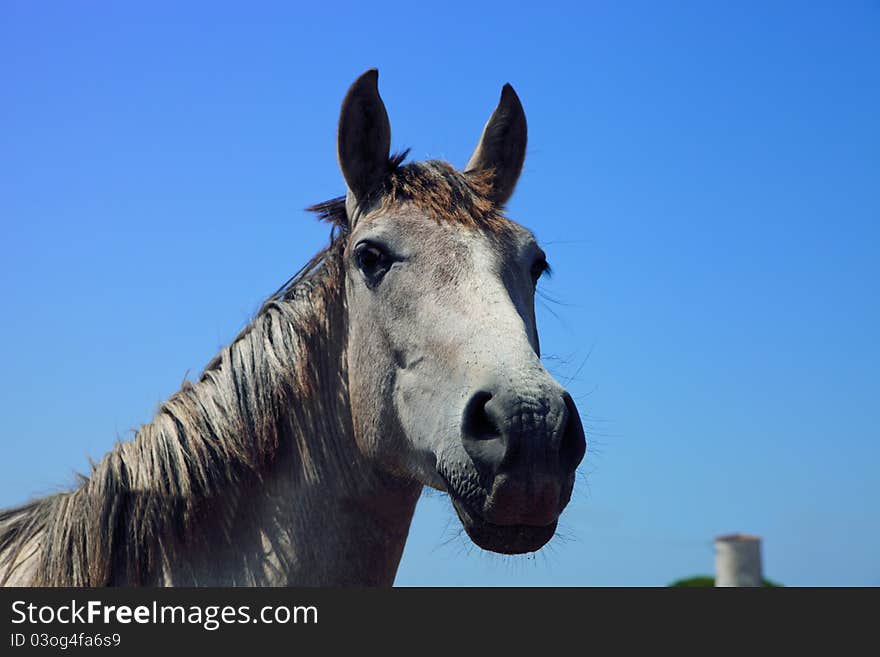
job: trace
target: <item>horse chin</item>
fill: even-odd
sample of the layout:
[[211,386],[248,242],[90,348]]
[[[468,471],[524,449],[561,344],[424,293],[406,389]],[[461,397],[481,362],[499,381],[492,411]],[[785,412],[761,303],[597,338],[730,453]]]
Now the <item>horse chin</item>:
[[501,525],[489,522],[470,509],[462,501],[452,497],[453,505],[466,532],[472,541],[481,548],[493,552],[512,555],[534,552],[543,547],[554,535],[557,527],[557,520],[543,526],[521,525],[523,524]]

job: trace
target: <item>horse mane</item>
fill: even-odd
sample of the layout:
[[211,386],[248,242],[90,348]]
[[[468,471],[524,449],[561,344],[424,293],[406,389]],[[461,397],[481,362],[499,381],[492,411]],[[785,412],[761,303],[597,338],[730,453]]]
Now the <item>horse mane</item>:
[[[0,512],[0,585],[10,581],[26,561],[34,564],[31,586],[95,586],[124,583],[131,585],[156,583],[158,575],[184,547],[208,540],[197,531],[198,520],[210,516],[229,541],[234,508],[220,509],[215,502],[223,493],[233,507],[248,503],[229,493],[260,482],[285,449],[298,460],[304,477],[317,477],[326,462],[346,458],[314,443],[310,436],[339,430],[338,404],[331,393],[345,387],[344,375],[326,356],[341,351],[339,331],[345,330],[342,255],[349,229],[344,196],[307,208],[332,226],[330,243],[264,302],[252,321],[206,365],[197,382],[185,381],[179,391],[161,404],[153,420],[139,429],[133,440],[119,442],[92,467],[89,476],[77,475],[76,488]],[[507,222],[488,199],[492,173],[460,173],[444,162],[432,161],[402,165],[407,151],[389,158],[389,177],[370,202],[386,208],[393,203],[412,201],[437,221],[451,221],[499,232]]]
[[36,559],[33,586],[97,586],[117,583],[150,584],[180,546],[200,540],[194,531],[195,519],[220,511],[212,501],[248,483],[259,482],[283,449],[295,449],[305,473],[316,471],[316,447],[306,445],[302,425],[320,423],[320,413],[305,408],[321,402],[321,387],[335,383],[321,380],[326,373],[310,354],[331,353],[333,315],[340,312],[342,237],[335,230],[328,245],[292,278],[266,300],[250,324],[207,365],[196,383],[185,381],[179,391],[161,404],[153,420],[139,429],[133,440],[118,443],[92,467],[89,476],[77,475],[76,488],[0,512],[0,585],[8,581],[27,558]]

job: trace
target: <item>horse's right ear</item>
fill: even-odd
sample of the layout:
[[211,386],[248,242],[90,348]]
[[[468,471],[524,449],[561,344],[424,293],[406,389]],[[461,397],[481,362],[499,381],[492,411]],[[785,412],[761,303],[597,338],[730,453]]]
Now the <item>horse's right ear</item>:
[[369,69],[352,84],[343,100],[338,128],[337,153],[340,167],[350,193],[356,203],[364,200],[370,192],[383,182],[389,171],[389,160],[391,133],[387,111],[378,91],[378,69]]
[[504,205],[513,192],[521,172],[525,157],[527,141],[527,125],[525,115],[520,100],[510,84],[505,84],[498,105],[485,126],[479,142],[464,171],[492,171],[493,178],[492,200],[499,205]]

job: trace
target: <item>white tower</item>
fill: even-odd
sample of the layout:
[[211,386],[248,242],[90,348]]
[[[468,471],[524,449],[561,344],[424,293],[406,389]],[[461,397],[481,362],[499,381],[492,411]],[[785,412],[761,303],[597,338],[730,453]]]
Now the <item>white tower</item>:
[[759,537],[743,534],[731,534],[717,537],[715,543],[716,556],[715,561],[716,574],[715,587],[759,587],[763,585],[763,578],[761,552],[761,541]]

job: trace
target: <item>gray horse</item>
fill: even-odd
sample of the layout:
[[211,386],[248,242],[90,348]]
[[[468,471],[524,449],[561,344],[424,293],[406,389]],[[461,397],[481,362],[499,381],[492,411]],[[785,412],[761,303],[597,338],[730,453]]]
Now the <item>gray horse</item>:
[[72,490],[0,512],[0,582],[10,585],[392,585],[422,486],[447,491],[468,536],[481,548],[511,555],[538,550],[554,535],[559,515],[571,497],[577,467],[587,446],[573,400],[542,366],[534,312],[535,285],[548,263],[531,233],[501,214],[521,172],[526,146],[526,120],[517,95],[507,84],[463,173],[440,161],[403,164],[405,154],[391,156],[389,119],[378,91],[378,71],[370,69],[354,82],[343,101],[338,129],[338,158],[347,189],[345,196],[310,208],[333,225],[331,243],[263,304],[255,319],[210,362],[196,383],[185,383],[131,441],[117,443]]

